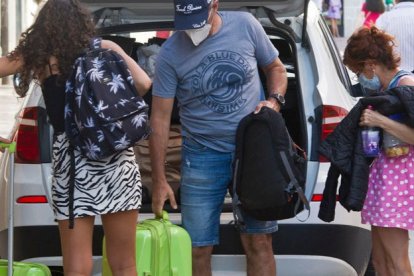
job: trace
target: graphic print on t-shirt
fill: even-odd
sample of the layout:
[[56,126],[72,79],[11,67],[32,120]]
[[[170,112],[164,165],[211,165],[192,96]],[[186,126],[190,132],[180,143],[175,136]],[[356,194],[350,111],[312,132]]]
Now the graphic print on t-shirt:
[[199,96],[200,101],[210,109],[215,112],[225,114],[233,113],[241,109],[247,101],[244,89],[246,83],[248,83],[252,77],[252,68],[246,59],[239,54],[231,51],[223,50],[219,50],[207,55],[194,70],[195,73],[192,77],[192,91]]

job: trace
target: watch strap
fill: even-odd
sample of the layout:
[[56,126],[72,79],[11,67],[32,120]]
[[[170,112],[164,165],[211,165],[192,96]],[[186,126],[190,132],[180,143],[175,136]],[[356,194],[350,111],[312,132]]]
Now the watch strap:
[[283,100],[284,98],[281,94],[277,93],[271,93],[269,96],[269,98],[271,98],[275,99],[278,103],[279,104],[282,106],[285,104],[285,101],[283,101],[279,98],[281,97]]

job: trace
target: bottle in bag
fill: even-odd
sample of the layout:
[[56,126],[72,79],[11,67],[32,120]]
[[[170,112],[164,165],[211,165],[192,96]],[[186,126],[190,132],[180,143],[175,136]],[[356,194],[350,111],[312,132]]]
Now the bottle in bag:
[[[380,151],[380,129],[376,127],[372,127],[366,126],[364,127],[363,127],[361,132],[362,136],[362,141],[363,149],[365,156],[370,157],[377,157]],[[373,107],[370,105],[366,107],[369,109],[373,111]]]
[[[408,154],[410,149],[408,144],[400,140],[400,139],[385,131],[384,130],[383,137],[383,144],[384,152],[387,157],[396,157],[403,156]],[[395,121],[402,122],[404,118],[403,114],[394,114],[387,117]]]

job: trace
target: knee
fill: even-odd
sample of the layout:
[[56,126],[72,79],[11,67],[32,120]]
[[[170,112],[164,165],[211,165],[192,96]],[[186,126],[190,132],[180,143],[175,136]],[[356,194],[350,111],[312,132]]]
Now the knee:
[[192,250],[192,256],[194,260],[207,260],[211,258],[212,251],[212,247],[208,246],[205,246],[201,247],[193,247]]
[[83,260],[82,262],[78,262],[74,265],[68,265],[65,267],[64,265],[64,275],[79,275],[77,276],[86,275],[84,276],[92,275],[93,273],[93,264],[92,260]]
[[84,252],[81,251],[77,253],[79,254],[63,254],[63,263],[64,275],[92,275],[93,269],[93,263],[92,256]]
[[123,255],[123,257],[119,258],[118,256],[110,257],[108,255],[108,262],[114,275],[118,275],[117,274],[113,272],[128,271],[130,270],[135,272],[136,268],[136,260],[134,255],[130,255],[130,256]]
[[273,256],[272,240],[272,236],[269,234],[247,234],[242,236],[243,244],[246,254],[247,255],[256,255],[261,254],[259,255],[272,254]]

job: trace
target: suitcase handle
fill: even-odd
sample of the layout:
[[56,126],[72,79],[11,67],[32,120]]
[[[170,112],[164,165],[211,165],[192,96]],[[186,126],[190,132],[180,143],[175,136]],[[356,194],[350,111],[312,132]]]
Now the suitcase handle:
[[14,246],[14,154],[16,150],[16,142],[7,143],[3,142],[0,142],[0,148],[7,149],[10,154],[10,161],[9,190],[8,207],[9,205],[8,222],[8,265],[7,276],[13,276],[13,260],[14,254],[13,250]]
[[16,142],[7,143],[1,142],[0,143],[0,148],[4,149],[8,149],[9,153],[14,153],[16,150]]
[[157,215],[155,215],[156,220],[157,219],[161,219],[164,220],[169,221],[169,216],[167,211],[163,210],[161,216]]

